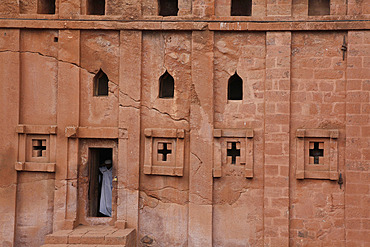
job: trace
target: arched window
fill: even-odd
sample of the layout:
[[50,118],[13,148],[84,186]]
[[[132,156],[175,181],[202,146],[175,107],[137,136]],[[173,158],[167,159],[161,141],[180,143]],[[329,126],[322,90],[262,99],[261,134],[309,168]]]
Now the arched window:
[[87,3],[87,14],[90,15],[105,15],[105,0],[88,0]]
[[159,0],[158,3],[159,15],[164,16],[177,16],[178,12],[178,0]]
[[37,13],[40,14],[55,14],[55,0],[38,0],[37,9]]
[[109,80],[106,74],[100,69],[98,73],[95,75],[94,80],[94,96],[108,96],[108,82]]
[[239,75],[235,72],[235,74],[229,78],[228,83],[228,100],[242,100],[243,98],[243,81]]
[[315,16],[330,15],[330,0],[309,0],[308,7],[308,15],[311,16]]
[[174,78],[169,74],[167,70],[166,71],[159,79],[159,98],[173,98],[174,96]]
[[252,10],[252,0],[232,0],[231,5],[231,16],[251,16]]

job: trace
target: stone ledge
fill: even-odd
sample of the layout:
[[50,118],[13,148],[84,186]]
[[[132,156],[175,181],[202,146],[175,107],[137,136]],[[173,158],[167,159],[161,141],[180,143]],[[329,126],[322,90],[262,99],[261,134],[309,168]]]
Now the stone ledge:
[[56,168],[56,163],[47,163],[29,162],[16,162],[15,165],[15,170],[20,171],[26,171],[43,172],[55,172]]
[[370,20],[364,19],[337,19],[339,18],[327,19],[297,20],[292,18],[284,20],[279,20],[266,18],[265,20],[235,20],[231,19],[221,20],[135,20],[97,19],[64,20],[58,19],[20,18],[0,18],[0,28],[17,28],[21,29],[25,28],[42,29],[46,27],[53,29],[63,29],[88,30],[92,29],[107,30],[171,30],[194,31],[210,30],[213,31],[299,31],[304,30],[308,31],[321,30],[370,30]]

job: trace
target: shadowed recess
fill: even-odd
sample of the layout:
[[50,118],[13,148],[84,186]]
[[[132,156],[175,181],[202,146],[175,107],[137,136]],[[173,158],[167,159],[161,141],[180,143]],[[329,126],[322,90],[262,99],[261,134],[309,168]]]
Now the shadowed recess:
[[159,98],[173,98],[174,96],[174,78],[166,71],[159,79]]
[[235,72],[236,73],[232,76],[230,78],[228,81],[228,100],[242,100],[243,98],[243,81],[239,75]]
[[315,16],[330,15],[330,0],[309,0],[308,13],[309,16]]
[[88,0],[87,3],[87,14],[90,15],[104,15],[105,13],[105,0]]
[[159,15],[164,16],[177,16],[178,12],[178,0],[159,0],[158,4],[159,6]]
[[232,0],[231,5],[231,16],[251,16],[252,10],[252,0]]
[[38,0],[37,9],[37,13],[40,14],[55,14],[55,0]]
[[106,74],[100,69],[98,73],[95,75],[94,80],[94,96],[108,96],[108,82],[109,80]]

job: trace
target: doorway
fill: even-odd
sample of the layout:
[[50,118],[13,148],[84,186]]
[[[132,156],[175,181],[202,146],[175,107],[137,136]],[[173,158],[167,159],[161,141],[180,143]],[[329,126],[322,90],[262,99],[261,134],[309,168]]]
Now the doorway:
[[[103,179],[104,179],[103,175],[100,171],[99,168],[103,166],[113,169],[112,162],[112,148],[89,148],[89,194],[88,198],[89,202],[89,211],[88,213],[89,217],[111,217],[107,215],[100,212],[103,210],[100,210],[101,206],[105,206],[101,204],[102,191]],[[105,205],[107,206],[108,206],[112,209],[112,205]],[[106,164],[107,162],[110,161],[110,164]]]
[[[78,224],[85,225],[114,225],[117,219],[117,184],[114,179],[118,170],[118,139],[100,139],[96,138],[86,139],[79,139],[79,155],[78,178],[78,203],[77,214]],[[105,196],[107,191],[111,193],[111,199],[107,200]],[[109,177],[108,181],[108,185],[102,180],[108,176]],[[105,187],[104,196],[102,194],[102,187]],[[101,200],[103,196],[103,208],[101,208]],[[105,164],[108,160],[110,164]],[[109,173],[105,172],[110,169]]]

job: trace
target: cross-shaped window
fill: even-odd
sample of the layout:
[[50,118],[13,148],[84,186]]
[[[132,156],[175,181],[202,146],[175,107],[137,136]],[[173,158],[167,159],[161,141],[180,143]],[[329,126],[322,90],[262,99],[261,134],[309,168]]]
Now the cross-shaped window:
[[319,157],[323,157],[324,155],[324,149],[320,149],[320,145],[321,147],[323,144],[323,142],[314,142],[314,147],[309,150],[309,156],[314,158],[314,164],[320,164],[319,159]]
[[46,140],[44,139],[35,139],[33,140],[32,141],[33,150],[32,155],[34,157],[45,157],[45,152],[42,152],[46,150]]
[[171,148],[172,144],[171,143],[159,142],[158,145],[158,154],[161,154],[162,158],[161,160],[163,161],[167,161],[167,155],[171,154],[172,152]]
[[232,157],[232,161],[231,164],[236,164],[236,157],[239,156],[240,156],[240,149],[237,149],[237,143],[239,142],[231,142],[229,143],[228,141],[228,148],[229,146],[231,143],[231,148],[229,148],[227,150],[227,156],[228,156]]

